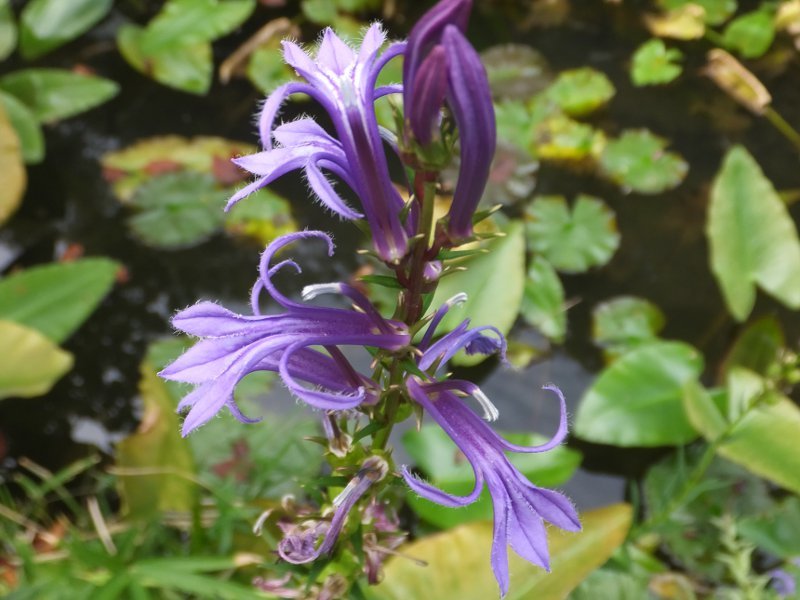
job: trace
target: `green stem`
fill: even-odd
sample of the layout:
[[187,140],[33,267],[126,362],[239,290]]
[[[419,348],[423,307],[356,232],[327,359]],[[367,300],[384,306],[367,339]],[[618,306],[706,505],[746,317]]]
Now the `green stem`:
[[764,115],[777,130],[785,137],[800,151],[800,133],[796,130],[776,111],[771,106],[766,108]]

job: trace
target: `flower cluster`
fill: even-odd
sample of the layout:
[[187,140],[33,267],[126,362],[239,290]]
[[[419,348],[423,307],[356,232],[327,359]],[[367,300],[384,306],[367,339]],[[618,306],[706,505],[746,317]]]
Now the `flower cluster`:
[[[322,240],[332,256],[334,242],[325,232],[305,231],[283,236],[266,246],[251,297],[252,314],[242,316],[212,302],[201,302],[178,313],[172,321],[176,329],[201,339],[161,373],[163,377],[197,386],[180,403],[179,410],[189,409],[183,425],[184,436],[205,423],[224,407],[245,423],[257,420],[243,415],[234,401],[234,388],[249,372],[274,370],[295,397],[322,412],[332,467],[349,478],[349,484],[329,494],[329,505],[315,515],[306,510],[301,521],[280,522],[283,537],[276,550],[282,560],[299,566],[335,551],[338,537],[356,513],[365,532],[359,553],[364,559],[363,571],[371,584],[377,582],[383,556],[404,539],[396,524],[377,508],[389,487],[403,480],[417,494],[448,508],[474,503],[487,486],[494,506],[494,538],[490,561],[503,596],[509,589],[507,544],[529,562],[550,569],[544,520],[570,532],[581,528],[573,505],[560,493],[534,486],[509,462],[506,452],[546,452],[563,442],[568,432],[564,397],[555,386],[545,386],[560,400],[561,423],[551,442],[535,447],[515,446],[496,434],[486,422],[496,419],[498,411],[475,383],[442,375],[444,365],[458,352],[506,355],[503,334],[492,327],[471,327],[467,319],[450,331],[440,331],[445,314],[466,297],[461,293],[424,317],[422,298],[448,269],[438,253],[471,236],[474,213],[486,182],[495,142],[495,122],[486,74],[464,33],[471,6],[468,0],[443,0],[413,28],[407,43],[392,43],[381,53],[386,36],[377,23],[366,31],[360,49],[352,49],[328,28],[313,56],[291,42],[283,42],[284,58],[305,81],[281,85],[264,103],[259,120],[263,151],[234,161],[258,177],[229,200],[231,205],[291,170],[302,169],[314,194],[326,208],[346,219],[366,219],[376,252],[401,289],[394,318],[385,318],[359,289],[347,283],[325,283],[306,286],[300,303],[280,293],[272,280],[280,269],[301,270],[291,258],[275,259],[290,243]],[[415,477],[403,466],[398,473],[384,445],[403,405],[425,411],[452,439],[474,469],[475,487],[466,497],[453,496]],[[425,147],[438,143],[443,121],[452,117],[459,136],[460,173],[449,215],[439,224],[432,223],[433,188],[430,167],[424,164]],[[308,117],[275,126],[279,109],[290,95],[303,92],[317,101],[332,121],[332,134]],[[396,137],[378,126],[373,105],[377,97],[396,92],[403,93],[405,128]],[[412,200],[406,206],[390,178],[386,153],[404,139],[401,154],[415,175]],[[378,87],[375,81],[389,59],[404,54],[404,86]],[[367,348],[373,358],[369,373],[360,372],[348,358],[347,347]],[[348,205],[325,174],[336,176],[356,194],[361,210]],[[369,442],[354,443],[352,418],[371,419]],[[350,304],[346,308],[320,306],[314,299],[322,294],[337,294]],[[285,590],[289,577],[259,581],[262,588]],[[263,295],[280,307],[278,313],[261,313]],[[484,419],[465,403],[468,398],[476,400]]]

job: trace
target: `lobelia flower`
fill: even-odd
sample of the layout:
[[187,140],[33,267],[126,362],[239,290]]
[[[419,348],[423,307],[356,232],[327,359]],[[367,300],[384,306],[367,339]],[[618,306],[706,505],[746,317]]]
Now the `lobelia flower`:
[[[376,87],[378,74],[389,60],[401,54],[405,47],[403,43],[394,43],[379,57],[378,52],[387,37],[378,23],[373,25],[366,31],[358,53],[346,44],[329,28],[325,29],[315,59],[289,40],[283,42],[283,58],[306,82],[291,82],[278,87],[266,100],[259,119],[260,138],[265,151],[233,160],[236,164],[258,176],[257,180],[239,191],[229,200],[228,207],[289,171],[303,169],[313,192],[327,208],[346,219],[366,218],[371,228],[376,252],[386,261],[395,263],[407,253],[408,233],[399,216],[405,204],[391,181],[380,128],[377,123],[374,108],[375,100],[385,95],[402,91],[399,85]],[[331,118],[336,134],[332,136],[311,119],[306,118],[274,128],[274,123],[281,106],[290,95],[303,92],[318,102]],[[364,214],[345,204],[323,172],[333,173],[357,194]],[[273,136],[278,145],[273,147]]]
[[[298,239],[320,238],[327,242],[329,256],[334,252],[331,237],[319,231],[305,231],[280,237],[268,245],[261,258],[260,276],[252,292],[253,316],[236,314],[212,302],[201,302],[176,314],[172,322],[176,329],[203,338],[159,374],[166,379],[196,384],[196,388],[179,403],[178,410],[190,408],[182,429],[183,436],[205,423],[225,406],[243,422],[253,422],[240,412],[233,399],[233,391],[238,382],[249,373],[262,370],[276,371],[293,394],[313,407],[332,410],[348,409],[375,399],[377,385],[353,369],[337,346],[345,345],[374,347],[392,351],[403,348],[411,342],[405,324],[383,319],[365,297],[351,286],[337,283],[308,286],[304,291],[304,299],[310,299],[322,293],[339,293],[350,299],[359,310],[321,307],[297,303],[282,295],[273,285],[272,278],[277,271],[288,266],[301,271],[293,260],[284,260],[270,267],[274,253]],[[258,305],[259,296],[264,290],[285,309],[279,314],[261,315]],[[327,353],[315,348],[324,347]]]
[[449,214],[449,233],[454,239],[466,238],[472,234],[472,218],[486,186],[496,145],[496,125],[490,89],[486,72],[476,51],[463,35],[471,8],[471,0],[442,0],[424,15],[411,31],[405,56],[403,85],[404,107],[411,131],[421,145],[429,145],[438,126],[440,108],[446,99],[458,127],[460,160],[458,178]]

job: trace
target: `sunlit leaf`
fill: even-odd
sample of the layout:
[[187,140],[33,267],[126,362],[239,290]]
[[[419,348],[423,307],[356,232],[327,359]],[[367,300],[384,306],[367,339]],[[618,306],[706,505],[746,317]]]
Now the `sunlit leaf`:
[[785,206],[753,157],[740,145],[728,151],[712,187],[706,231],[709,240],[711,268],[721,288],[728,308],[737,320],[742,321],[749,315],[755,302],[757,286],[792,308],[800,308],[800,243],[794,223]]
[[613,211],[600,199],[581,194],[577,197],[571,210],[563,196],[541,196],[536,198],[526,211],[526,233],[529,247],[543,256],[554,267],[560,271],[569,272],[584,272],[593,267],[605,265],[612,257],[619,245],[620,237],[616,227],[616,220]]
[[[505,232],[507,236],[494,240],[488,244],[489,253],[472,256],[459,262],[467,270],[445,276],[438,285],[430,307],[435,310],[448,299],[459,293],[467,292],[468,301],[451,309],[440,325],[440,333],[452,330],[466,318],[471,319],[471,327],[491,325],[497,328],[504,334],[508,333],[517,317],[522,298],[525,276],[525,248],[523,227],[521,222],[512,222]],[[454,359],[457,364],[477,364],[486,358],[482,354],[469,355],[459,354]]]
[[191,246],[202,242],[220,229],[224,221],[223,205],[229,193],[218,188],[212,176],[208,175],[198,175],[187,172],[165,174],[155,178],[142,185],[131,200],[131,205],[139,211],[128,220],[133,233],[145,244],[153,247],[171,249]]
[[779,322],[772,314],[761,318],[748,325],[746,329],[739,334],[725,358],[720,368],[720,375],[724,378],[733,367],[743,367],[762,375],[767,375],[769,370],[777,361],[781,350],[786,344],[785,337]]
[[762,115],[772,100],[770,93],[757,77],[739,62],[730,54],[721,49],[716,48],[709,51],[707,57],[708,61],[703,73],[715,82],[729,96],[755,114]]
[[119,264],[105,258],[85,258],[69,263],[54,263],[34,267],[9,275],[0,281],[0,318],[14,321],[36,329],[55,342],[62,343],[86,320],[112,287]]
[[615,94],[614,86],[605,74],[589,67],[585,67],[561,72],[546,93],[547,97],[558,105],[568,115],[577,117],[585,115],[595,111],[606,104]]
[[107,15],[113,4],[113,0],[31,0],[25,6],[21,14],[20,50],[25,58],[32,59],[48,52],[87,31]]
[[48,392],[55,382],[71,369],[74,360],[71,354],[61,349],[45,336],[35,330],[11,321],[0,320],[0,345],[7,350],[0,364],[0,399],[10,397],[28,397],[37,396]]
[[764,54],[772,44],[775,34],[775,26],[773,17],[767,10],[759,10],[741,14],[727,25],[723,34],[723,40],[726,46],[746,58],[756,58]]
[[[435,598],[439,600],[482,600],[498,597],[498,588],[490,567],[490,553],[492,537],[492,523],[472,523],[401,546],[403,554],[426,562],[428,566],[424,567],[404,557],[390,558],[385,567],[385,578],[380,585],[368,590],[369,598],[375,600],[405,600],[421,598]],[[524,561],[509,549],[510,587],[506,600],[562,600],[590,573],[605,562],[624,541],[631,523],[632,513],[630,505],[618,504],[582,513],[581,520],[584,529],[578,533],[566,533],[551,527],[549,531],[549,543],[553,570],[549,573]]]
[[659,39],[651,39],[639,47],[634,54],[632,59],[631,76],[633,83],[638,86],[657,85],[669,83],[678,77],[682,73],[682,68],[679,62],[684,55],[676,48],[667,48],[663,41]]
[[23,160],[29,164],[34,164],[39,162],[43,159],[45,150],[43,133],[40,125],[33,113],[21,102],[14,96],[0,91],[0,103],[5,109],[7,117],[16,132],[20,142]]
[[224,215],[224,225],[226,230],[237,235],[243,235],[257,240],[265,245],[279,236],[297,231],[298,226],[291,214],[289,201],[266,188],[262,188],[249,196],[246,202],[240,202]]
[[175,404],[163,382],[148,361],[141,364],[139,390],[144,410],[137,430],[117,444],[116,464],[124,472],[119,478],[120,492],[128,513],[135,518],[148,517],[163,511],[190,511],[194,504],[197,487],[191,480],[196,472],[188,443],[179,436],[179,419],[175,411]]
[[644,194],[657,194],[678,186],[683,180],[688,170],[688,164],[679,154],[666,151],[667,141],[646,130],[626,130],[617,139],[611,140],[607,143],[600,158],[600,167],[603,174],[624,189]]
[[542,90],[551,82],[552,78],[545,58],[538,52],[528,45],[520,44],[503,44],[488,48],[481,53],[481,60],[486,68],[493,97],[509,100],[526,100]]
[[541,256],[536,256],[528,269],[520,312],[522,317],[547,337],[557,342],[562,342],[566,333],[566,312],[564,304],[564,290],[558,275],[550,263]]
[[0,89],[14,96],[28,108],[40,122],[47,123],[67,118],[88,110],[105,102],[117,94],[119,87],[115,82],[97,76],[81,74],[66,70],[47,68],[31,68],[14,71],[0,78]]
[[604,133],[587,124],[576,121],[560,112],[537,123],[535,127],[532,142],[529,148],[533,156],[544,161],[569,162],[578,162],[596,159],[600,154],[605,146],[606,140]]
[[[738,367],[731,373],[737,373],[736,377],[729,376],[729,385],[723,400],[722,410],[716,405],[707,391],[697,383],[688,385],[684,399],[687,413],[693,425],[710,441],[717,441],[720,455],[796,493],[800,493],[800,448],[796,442],[800,431],[800,409],[788,398],[773,390],[766,389],[762,380],[752,373],[748,376],[741,376],[748,372]],[[756,389],[754,382],[759,384],[756,396],[748,399],[756,404],[733,427],[728,419],[729,403],[733,397],[742,395],[743,391]]]
[[9,121],[3,103],[0,103],[0,179],[3,183],[0,187],[0,224],[6,221],[17,209],[22,199],[26,187],[27,177],[20,146],[19,137]]
[[601,372],[583,397],[576,416],[574,430],[576,435],[589,441],[620,446],[654,446],[686,444],[698,435],[685,415],[682,403],[683,387],[687,382],[697,380],[703,369],[703,358],[696,350],[687,344],[676,342],[653,342],[638,347],[623,355]]
[[16,45],[17,39],[17,28],[12,11],[9,5],[9,0],[0,0],[0,61],[5,60],[13,51]]
[[659,4],[666,10],[674,10],[693,5],[702,7],[704,21],[711,25],[719,25],[725,21],[737,11],[737,0],[659,0]]
[[705,33],[705,17],[706,13],[702,6],[693,3],[689,3],[670,10],[663,14],[651,14],[644,17],[645,23],[651,34],[657,37],[663,37],[684,40],[700,39]]
[[592,312],[592,340],[596,345],[611,350],[615,353],[622,353],[642,343],[655,340],[665,324],[665,318],[663,312],[654,304],[644,299],[630,296],[620,296],[596,305]]

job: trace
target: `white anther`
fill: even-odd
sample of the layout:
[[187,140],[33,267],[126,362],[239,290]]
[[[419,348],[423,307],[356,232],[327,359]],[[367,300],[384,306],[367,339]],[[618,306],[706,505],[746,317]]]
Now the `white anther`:
[[302,291],[302,298],[306,301],[311,300],[320,295],[341,293],[341,283],[326,283],[324,284],[313,284],[304,287]]
[[446,304],[451,307],[453,307],[465,303],[468,299],[467,293],[462,292],[455,295],[446,301]]
[[491,422],[496,420],[499,416],[499,411],[489,398],[478,388],[476,388],[472,393],[473,397],[477,400],[484,412],[483,416],[484,420]]

